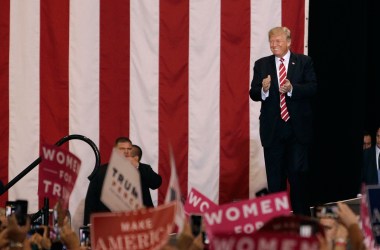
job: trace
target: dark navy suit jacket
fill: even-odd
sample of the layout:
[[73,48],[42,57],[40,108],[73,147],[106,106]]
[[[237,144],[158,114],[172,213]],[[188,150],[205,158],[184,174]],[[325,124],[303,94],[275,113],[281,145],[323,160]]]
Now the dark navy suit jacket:
[[[286,102],[288,111],[290,115],[290,120],[296,137],[299,143],[306,144],[311,142],[312,138],[312,112],[311,101],[317,90],[317,81],[315,72],[314,72],[312,59],[308,56],[300,54],[291,53],[288,66],[287,77],[293,86],[292,97],[286,96]],[[260,134],[261,142],[264,147],[270,146],[273,141],[275,134],[276,125],[280,120],[280,103],[279,82],[277,76],[275,56],[271,55],[260,59],[255,62],[253,77],[251,84],[250,95],[251,99],[255,101],[261,101],[260,120]],[[264,100],[262,100],[261,92],[263,79],[269,75],[271,76],[271,85],[269,89],[269,96]]]
[[377,161],[376,152],[376,145],[375,145],[370,148],[364,150],[363,153],[363,159],[362,178],[362,182],[368,185],[377,185],[378,183]]
[[[89,184],[85,200],[84,217],[84,225],[90,224],[90,214],[94,212],[110,212],[110,209],[100,200],[101,192],[105,176],[108,168],[108,164],[100,166],[96,174]],[[142,194],[143,203],[145,207],[154,207],[152,200],[149,189],[156,189],[160,187],[162,183],[162,179],[160,175],[154,172],[151,166],[143,163],[139,163],[138,169],[140,173]]]

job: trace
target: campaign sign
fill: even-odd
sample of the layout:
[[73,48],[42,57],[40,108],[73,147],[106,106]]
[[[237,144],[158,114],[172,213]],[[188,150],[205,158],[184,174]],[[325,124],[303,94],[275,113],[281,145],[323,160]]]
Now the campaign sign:
[[91,245],[92,249],[100,250],[119,249],[141,249],[148,250],[161,249],[168,241],[169,236],[173,228],[176,206],[175,202],[171,202],[157,207],[148,209],[144,208],[137,210],[121,213],[96,213],[92,214],[90,219],[91,223]]
[[367,194],[369,214],[371,227],[374,241],[376,246],[380,246],[380,201],[379,196],[380,198],[380,186],[378,185],[369,185],[371,186],[367,186]]
[[38,195],[41,197],[47,197],[53,200],[62,200],[62,205],[67,208],[69,199],[77,178],[80,169],[81,163],[80,159],[73,154],[63,148],[51,145],[42,145],[41,150],[42,154],[41,158],[41,162],[39,165],[39,174]]
[[203,216],[206,226],[207,233],[211,241],[213,236],[213,235],[222,233],[229,234],[237,234],[242,233],[249,234],[254,232],[263,226],[265,222],[276,216],[290,214],[290,204],[287,192],[280,192],[261,197],[228,204],[222,205],[215,208],[211,208],[204,213]]
[[225,234],[216,235],[210,243],[210,249],[237,250],[244,250],[248,249],[261,250],[282,250],[286,249],[291,250],[320,250],[319,243],[316,237],[303,237],[291,234],[275,232],[262,232],[258,231],[252,235],[242,234],[229,235]]
[[167,190],[165,198],[165,203],[169,203],[173,201],[177,204],[176,208],[175,223],[176,227],[175,227],[173,232],[181,233],[184,227],[184,223],[185,215],[184,207],[182,201],[182,197],[180,188],[179,181],[176,169],[175,161],[173,151],[171,145],[169,147],[170,159],[171,173]]
[[202,214],[210,208],[214,208],[218,206],[217,204],[216,204],[197,190],[195,188],[191,188],[190,192],[184,206],[185,212],[187,214]]
[[143,207],[142,202],[142,198],[141,183],[140,174],[137,168],[132,165],[129,160],[116,149],[113,149],[104,181],[101,194],[101,201],[112,211],[125,211],[134,210]]

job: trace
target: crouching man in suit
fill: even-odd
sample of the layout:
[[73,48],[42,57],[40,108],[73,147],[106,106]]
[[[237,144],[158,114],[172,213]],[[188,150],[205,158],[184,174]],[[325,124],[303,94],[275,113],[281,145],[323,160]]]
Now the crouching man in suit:
[[142,157],[142,151],[140,147],[136,145],[132,145],[132,149],[130,155],[132,165],[134,165],[139,171],[141,179],[141,187],[142,193],[143,203],[145,207],[154,207],[153,202],[150,193],[150,189],[154,190],[160,187],[162,183],[162,179],[160,175],[155,172],[154,171],[149,164],[141,163],[140,161]]
[[[142,151],[140,147],[132,144],[131,140],[127,137],[120,137],[116,139],[114,147],[121,153],[130,161],[132,165],[136,167],[139,171],[141,179],[141,184],[143,204],[146,207],[154,207],[152,200],[149,189],[156,189],[160,187],[162,183],[162,179],[160,175],[153,171],[150,165],[145,164],[140,162],[142,155]],[[110,209],[100,200],[102,188],[108,167],[108,163],[101,166],[96,173],[94,177],[90,182],[86,195],[85,201],[84,216],[84,225],[88,225],[90,222],[90,217],[91,213],[100,212],[110,212]]]

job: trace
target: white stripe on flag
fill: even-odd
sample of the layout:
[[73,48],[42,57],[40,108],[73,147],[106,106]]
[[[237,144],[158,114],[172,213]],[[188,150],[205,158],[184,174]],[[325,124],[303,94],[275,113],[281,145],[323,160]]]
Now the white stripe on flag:
[[304,28],[304,38],[303,45],[304,43],[303,49],[304,49],[303,53],[306,55],[308,55],[308,38],[309,16],[309,1],[307,0],[305,0],[305,11],[304,9],[305,14],[305,18],[304,23],[305,21]]
[[[70,134],[81,134],[91,139],[95,144],[99,145],[99,0],[82,0],[80,1],[70,1],[70,21],[69,52],[69,128]],[[84,200],[89,182],[87,178],[94,168],[95,164],[95,157],[93,152],[87,144],[73,139],[70,143],[70,151],[81,159],[81,169],[77,181],[70,199],[70,210],[72,218],[72,225],[76,229],[83,224],[83,218]]]
[[[158,172],[158,110],[158,91],[159,85],[158,81],[159,31],[159,1],[141,0],[131,0],[131,26],[130,73],[130,137],[133,143],[139,145],[143,151],[143,155],[142,162],[149,164],[155,172]],[[157,206],[158,198],[157,190],[151,190],[152,202]]]
[[189,141],[188,190],[194,187],[210,199],[217,203],[219,198],[219,172],[220,156],[219,158],[220,131],[219,127],[220,119],[219,111],[220,95],[220,30],[221,10],[220,1],[216,0],[209,1],[190,1],[189,62]]
[[[40,133],[39,128],[40,124],[39,111],[40,104],[39,95],[39,67],[40,17],[40,2],[37,0],[28,1],[11,1],[10,11],[10,43],[9,88],[10,93],[9,102],[10,123],[9,140],[9,181],[17,175],[39,157],[39,137]],[[38,184],[38,171],[36,167],[12,188],[9,191],[9,200],[35,198],[29,200],[28,210],[32,212],[38,210],[37,190]]]

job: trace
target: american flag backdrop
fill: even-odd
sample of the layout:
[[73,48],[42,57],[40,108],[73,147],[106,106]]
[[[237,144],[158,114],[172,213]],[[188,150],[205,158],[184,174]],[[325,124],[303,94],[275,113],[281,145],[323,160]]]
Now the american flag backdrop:
[[[163,176],[163,185],[151,194],[156,205],[164,201],[170,175],[169,144],[173,150],[182,192],[185,197],[192,186],[218,204],[249,198],[266,185],[263,157],[258,131],[260,104],[249,100],[249,90],[254,60],[270,54],[267,33],[270,28],[283,25],[291,28],[293,36],[292,47],[293,52],[307,53],[308,0],[76,0],[0,0],[0,179],[5,185],[38,157],[41,143],[53,144],[68,134],[79,134],[88,137],[98,146],[103,164],[108,161],[115,138],[124,134],[143,149],[142,160]],[[89,182],[87,178],[94,168],[95,158],[93,151],[86,143],[73,140],[64,145],[81,159],[82,165],[70,202],[70,211],[74,222],[81,223],[85,193]],[[37,167],[0,197],[3,207],[6,200],[28,199],[30,213],[37,212],[40,206],[37,199],[38,171]]]

